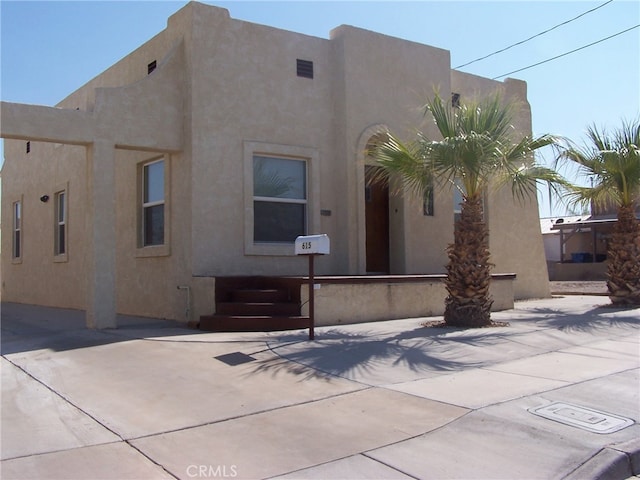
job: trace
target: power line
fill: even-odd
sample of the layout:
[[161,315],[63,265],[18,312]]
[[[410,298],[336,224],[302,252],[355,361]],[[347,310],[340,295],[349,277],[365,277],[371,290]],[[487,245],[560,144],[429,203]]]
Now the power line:
[[613,38],[636,28],[640,27],[640,23],[634,26],[622,31],[597,41],[562,54],[556,56],[542,61],[507,73],[491,78],[494,80],[537,66],[568,55]]
[[453,68],[457,69],[485,59],[497,54],[505,51],[514,47],[522,44],[547,33],[559,27],[567,24],[585,15],[605,6],[614,0],[608,0],[608,1],[571,19],[556,25],[544,31],[530,37],[526,39],[513,44],[489,54],[466,63],[461,65]]

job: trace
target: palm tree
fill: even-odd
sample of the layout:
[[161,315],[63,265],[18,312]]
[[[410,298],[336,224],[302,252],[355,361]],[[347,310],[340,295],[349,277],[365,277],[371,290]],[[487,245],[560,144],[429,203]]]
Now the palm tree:
[[374,148],[373,155],[381,169],[380,180],[387,180],[391,175],[401,180],[404,187],[425,199],[430,197],[435,188],[457,188],[462,195],[461,214],[454,227],[454,242],[447,247],[448,257],[446,287],[448,295],[445,301],[445,322],[451,326],[480,327],[491,325],[490,312],[492,300],[489,294],[491,268],[487,226],[484,219],[483,199],[490,186],[498,188],[509,186],[515,199],[523,200],[536,195],[536,181],[547,180],[553,185],[562,185],[563,179],[554,171],[533,163],[532,153],[539,148],[556,144],[557,138],[547,135],[534,138],[527,136],[517,139],[515,130],[511,124],[515,108],[512,104],[504,103],[498,94],[470,103],[453,106],[437,94],[424,108],[425,115],[431,115],[442,139],[433,140],[419,132],[414,140],[405,143],[391,134]]
[[593,126],[588,128],[587,137],[590,144],[581,148],[571,145],[562,151],[559,158],[567,160],[578,167],[579,171],[592,179],[593,187],[584,187],[574,186],[567,195],[575,203],[590,204],[604,209],[614,206],[617,210],[617,218],[608,247],[608,287],[610,299],[614,305],[640,305],[640,223],[636,217],[636,209],[640,200],[640,120],[633,122],[624,122],[621,128],[610,134]]

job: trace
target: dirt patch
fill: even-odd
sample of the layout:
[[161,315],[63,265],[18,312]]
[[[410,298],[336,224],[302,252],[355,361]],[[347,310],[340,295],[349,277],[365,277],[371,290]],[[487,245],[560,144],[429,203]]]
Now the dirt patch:
[[434,321],[429,321],[421,323],[421,326],[429,328],[453,328],[457,329],[480,328],[505,327],[510,326],[509,322],[501,322],[493,321],[488,325],[481,327],[460,327],[447,325],[444,321],[438,320],[432,320]]
[[608,289],[605,281],[550,281],[550,288],[552,295],[601,295],[605,296],[608,295]]

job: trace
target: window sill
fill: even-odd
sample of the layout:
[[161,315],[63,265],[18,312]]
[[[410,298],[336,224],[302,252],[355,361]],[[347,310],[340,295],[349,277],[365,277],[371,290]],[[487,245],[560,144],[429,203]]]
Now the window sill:
[[142,247],[137,249],[135,255],[136,258],[146,258],[161,257],[170,256],[171,253],[169,245],[158,245],[156,246],[152,246]]
[[54,255],[53,260],[54,263],[64,263],[68,262],[68,254],[62,254],[60,255]]
[[23,264],[22,257],[18,258],[12,258],[12,264]]

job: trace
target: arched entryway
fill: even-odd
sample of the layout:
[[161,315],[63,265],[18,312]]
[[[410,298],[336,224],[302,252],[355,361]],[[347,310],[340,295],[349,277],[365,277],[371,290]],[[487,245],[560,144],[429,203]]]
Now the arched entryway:
[[365,164],[365,235],[366,269],[367,274],[390,274],[389,229],[389,188],[387,182],[375,181],[377,171],[380,167]]
[[390,274],[390,232],[389,209],[389,186],[387,181],[380,180],[380,167],[375,166],[372,154],[378,144],[386,139],[386,133],[377,133],[369,138],[365,152],[366,160],[364,175],[365,179],[364,186],[365,220],[365,262],[367,274]]

